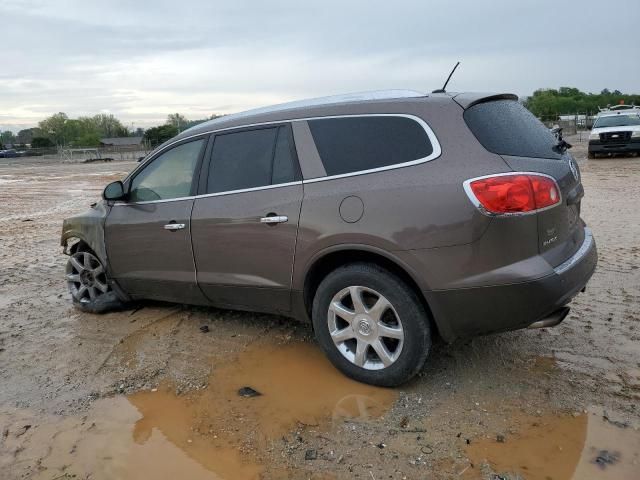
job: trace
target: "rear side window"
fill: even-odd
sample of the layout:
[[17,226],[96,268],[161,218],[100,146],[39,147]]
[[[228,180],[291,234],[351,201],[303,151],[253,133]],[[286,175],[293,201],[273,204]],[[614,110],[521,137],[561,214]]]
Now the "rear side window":
[[215,193],[287,183],[298,179],[296,160],[293,154],[293,144],[291,140],[289,127],[276,127],[216,135],[214,142],[207,184],[207,193]]
[[346,117],[309,120],[308,124],[328,176],[385,167],[422,159],[429,156],[433,151],[433,147],[424,128],[414,120],[406,117],[390,116],[370,116],[366,117]]
[[498,100],[478,104],[471,107],[465,111],[464,116],[465,122],[484,148],[491,152],[504,155],[558,159],[562,158],[562,154],[553,149],[557,142],[555,137],[533,114],[517,101],[511,100]]

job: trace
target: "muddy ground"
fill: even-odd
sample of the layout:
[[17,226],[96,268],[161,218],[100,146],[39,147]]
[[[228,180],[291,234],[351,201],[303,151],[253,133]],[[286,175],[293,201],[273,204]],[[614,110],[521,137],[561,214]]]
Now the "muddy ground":
[[[399,389],[387,390],[356,384],[337,373],[320,354],[309,327],[286,318],[168,304],[144,303],[126,311],[99,316],[74,311],[62,277],[65,260],[58,242],[62,218],[81,211],[98,198],[104,184],[123,175],[136,165],[128,162],[65,164],[35,159],[0,159],[0,479],[130,479],[137,478],[250,479],[309,478],[410,479],[435,478],[496,479],[640,479],[640,157],[586,160],[585,143],[572,138],[586,191],[581,214],[594,231],[600,255],[598,268],[585,292],[574,300],[570,316],[557,328],[515,332],[436,346],[420,377]],[[259,396],[237,395],[245,385],[259,392]]]

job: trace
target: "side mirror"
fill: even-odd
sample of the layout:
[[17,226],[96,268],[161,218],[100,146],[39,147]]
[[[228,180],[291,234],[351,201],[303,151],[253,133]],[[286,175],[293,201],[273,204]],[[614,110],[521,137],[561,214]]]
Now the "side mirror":
[[103,198],[109,201],[122,200],[125,196],[124,187],[122,181],[116,181],[111,183],[106,186],[103,192]]

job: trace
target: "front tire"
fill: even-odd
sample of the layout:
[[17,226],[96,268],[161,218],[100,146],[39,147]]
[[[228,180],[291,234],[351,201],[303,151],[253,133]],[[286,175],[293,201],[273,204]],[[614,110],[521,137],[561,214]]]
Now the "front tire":
[[346,375],[360,382],[387,387],[396,386],[409,380],[422,368],[428,356],[431,345],[431,334],[427,314],[417,294],[397,276],[378,265],[367,263],[354,263],[339,268],[330,273],[319,285],[313,301],[312,317],[316,338],[332,364]]
[[107,278],[106,270],[98,258],[89,250],[78,250],[71,254],[66,266],[65,273],[68,289],[71,294],[74,306],[82,311],[92,313],[102,313],[113,310],[121,309],[124,305],[113,290]]

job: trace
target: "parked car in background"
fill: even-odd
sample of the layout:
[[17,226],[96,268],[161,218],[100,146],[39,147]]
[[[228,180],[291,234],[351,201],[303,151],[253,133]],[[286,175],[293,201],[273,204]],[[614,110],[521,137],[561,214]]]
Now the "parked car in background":
[[9,149],[5,150],[0,150],[0,158],[12,158],[17,157],[19,156],[18,152],[14,149]]
[[65,277],[75,305],[86,312],[101,312],[135,299],[151,299],[283,314],[312,322],[318,342],[334,365],[352,379],[389,387],[407,381],[422,368],[436,334],[449,342],[457,338],[524,328],[554,327],[566,317],[570,300],[584,289],[595,268],[598,257],[592,233],[579,216],[583,190],[578,167],[562,143],[510,94],[438,93],[428,95],[410,91],[390,91],[308,100],[226,116],[191,128],[157,148],[124,179],[107,185],[102,200],[86,213],[64,220],[61,242],[69,256]]
[[589,137],[588,154],[588,158],[593,159],[597,154],[634,153],[636,154],[640,153],[640,110],[636,109],[626,109],[628,110],[610,111],[599,114],[595,121]]

